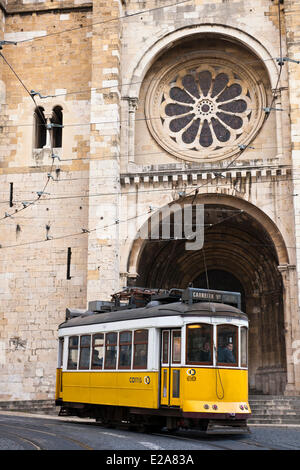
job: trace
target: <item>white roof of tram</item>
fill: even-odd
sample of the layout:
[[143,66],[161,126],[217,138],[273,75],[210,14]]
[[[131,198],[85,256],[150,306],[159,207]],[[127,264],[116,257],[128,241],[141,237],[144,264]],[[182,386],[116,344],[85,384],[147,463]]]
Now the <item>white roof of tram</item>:
[[240,310],[232,306],[227,304],[207,302],[199,302],[191,304],[180,302],[175,302],[173,303],[157,305],[153,306],[150,304],[146,307],[95,313],[88,310],[80,315],[65,321],[59,327],[60,329],[74,327],[98,324],[118,322],[143,319],[149,319],[158,317],[181,316],[210,317],[231,317],[231,318],[248,320],[247,315]]

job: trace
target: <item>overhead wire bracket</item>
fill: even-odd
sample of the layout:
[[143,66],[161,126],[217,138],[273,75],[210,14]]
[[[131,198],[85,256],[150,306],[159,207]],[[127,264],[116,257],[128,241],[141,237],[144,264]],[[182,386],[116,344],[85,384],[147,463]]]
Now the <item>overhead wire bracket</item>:
[[43,191],[37,191],[38,198],[39,198],[44,194],[50,195],[50,193],[47,193]]
[[55,96],[53,95],[48,95],[44,96],[40,94],[42,93],[37,92],[34,90],[30,90],[30,94],[32,98],[35,96],[39,96],[40,99],[52,98]]
[[284,65],[285,62],[290,62],[300,64],[300,61],[298,60],[292,59],[288,57],[283,57],[279,58],[276,58],[276,60],[280,66]]
[[264,107],[263,109],[266,114],[269,114],[272,110],[277,111],[284,111],[284,110],[280,108],[268,107]]
[[11,45],[9,44],[17,45],[17,42],[12,41],[8,41],[2,40],[0,42],[0,50],[4,48],[1,46],[6,45]]
[[253,149],[254,149],[256,148],[245,144],[239,144],[238,146],[240,150],[244,150],[248,148]]

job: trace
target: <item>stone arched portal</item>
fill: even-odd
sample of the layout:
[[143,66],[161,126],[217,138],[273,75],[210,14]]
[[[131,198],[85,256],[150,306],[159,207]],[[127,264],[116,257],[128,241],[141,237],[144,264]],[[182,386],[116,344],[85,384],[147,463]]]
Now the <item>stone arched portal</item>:
[[205,204],[204,221],[205,227],[204,248],[196,251],[185,250],[185,240],[137,240],[134,247],[137,277],[135,285],[159,288],[186,288],[191,281],[195,286],[224,289],[224,285],[232,286],[234,290],[238,288],[242,293],[244,308],[250,319],[249,344],[249,370],[250,390],[270,394],[279,394],[285,391],[287,379],[287,368],[284,320],[283,281],[278,265],[288,264],[287,254],[282,238],[273,223],[266,216],[258,221],[257,214],[264,214],[249,203],[229,196],[207,195],[201,198]]

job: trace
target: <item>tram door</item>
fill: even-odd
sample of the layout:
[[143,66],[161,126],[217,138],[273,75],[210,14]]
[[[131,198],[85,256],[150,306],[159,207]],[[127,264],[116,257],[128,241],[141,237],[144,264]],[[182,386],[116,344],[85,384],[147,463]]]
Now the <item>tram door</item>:
[[166,329],[162,330],[161,343],[161,381],[160,404],[166,406],[180,406],[180,375],[181,353],[181,329]]

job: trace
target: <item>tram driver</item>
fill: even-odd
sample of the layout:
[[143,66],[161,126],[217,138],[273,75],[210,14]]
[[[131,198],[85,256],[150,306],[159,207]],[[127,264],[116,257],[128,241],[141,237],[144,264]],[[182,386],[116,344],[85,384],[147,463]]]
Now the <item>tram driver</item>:
[[235,362],[235,357],[233,351],[233,343],[229,342],[225,345],[225,347],[221,349],[218,355],[218,362],[225,363],[230,363],[234,364],[236,361]]

